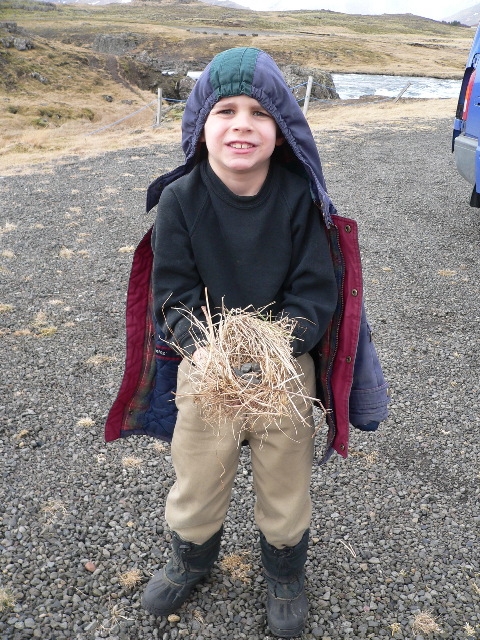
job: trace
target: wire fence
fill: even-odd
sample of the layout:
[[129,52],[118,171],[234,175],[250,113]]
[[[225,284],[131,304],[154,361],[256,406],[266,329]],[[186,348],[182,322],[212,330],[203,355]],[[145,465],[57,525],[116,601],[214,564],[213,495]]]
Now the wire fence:
[[87,134],[85,135],[89,136],[97,133],[117,124],[133,116],[147,108],[151,106],[157,102],[157,100],[153,100],[153,101],[144,106],[136,111],[116,121]]
[[[147,108],[157,103],[157,99],[156,99],[132,113],[120,119],[87,134],[87,136],[93,135],[113,126],[137,114]],[[353,102],[333,102],[333,98],[327,99],[317,98],[313,96],[309,96],[310,103],[312,101],[339,106],[353,106],[363,104],[356,100]],[[391,101],[395,101],[407,90],[411,83],[409,83],[400,93],[398,96],[380,98],[377,100],[369,100],[367,104],[374,104]],[[186,99],[180,99],[162,98],[163,101],[169,103],[186,103]],[[322,84],[316,82],[312,82],[312,86],[316,86],[330,90],[335,90],[334,87]],[[309,83],[305,82],[288,88],[293,92],[296,89],[307,85]],[[307,94],[297,99],[298,104],[306,100]]]

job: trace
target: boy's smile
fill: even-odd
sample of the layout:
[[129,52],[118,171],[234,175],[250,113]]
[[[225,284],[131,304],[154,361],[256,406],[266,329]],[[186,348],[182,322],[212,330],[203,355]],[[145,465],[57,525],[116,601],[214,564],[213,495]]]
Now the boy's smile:
[[210,165],[216,174],[228,188],[238,195],[255,195],[260,189],[267,175],[271,156],[275,147],[283,143],[283,139],[272,116],[254,99],[244,94],[220,99],[212,109],[205,123],[202,139],[206,143]]

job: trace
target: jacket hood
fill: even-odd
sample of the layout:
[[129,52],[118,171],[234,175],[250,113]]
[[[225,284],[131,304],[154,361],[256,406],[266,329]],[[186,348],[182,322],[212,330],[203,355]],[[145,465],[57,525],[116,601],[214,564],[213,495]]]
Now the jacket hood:
[[221,98],[244,94],[255,99],[273,116],[296,159],[309,179],[313,201],[320,205],[327,226],[332,225],[331,217],[336,211],[327,193],[319,155],[312,133],[302,111],[273,59],[264,51],[249,47],[240,47],[224,51],[213,58],[197,81],[187,101],[182,122],[182,146],[185,156],[185,164],[160,177],[150,185],[147,196],[147,211],[156,205],[165,186],[179,177],[190,172],[198,160],[198,146],[205,122],[212,108]]

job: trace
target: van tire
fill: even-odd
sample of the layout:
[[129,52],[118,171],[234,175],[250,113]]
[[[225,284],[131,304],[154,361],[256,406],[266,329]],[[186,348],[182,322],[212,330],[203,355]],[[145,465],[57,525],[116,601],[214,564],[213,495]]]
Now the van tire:
[[470,206],[478,208],[480,208],[480,194],[476,192],[478,191],[476,189],[476,185],[475,185],[472,191],[471,197],[470,200]]

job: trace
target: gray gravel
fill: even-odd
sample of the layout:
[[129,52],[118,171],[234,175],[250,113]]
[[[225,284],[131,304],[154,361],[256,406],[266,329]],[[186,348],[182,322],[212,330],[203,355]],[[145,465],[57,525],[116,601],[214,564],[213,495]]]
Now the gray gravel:
[[[1,178],[3,289],[1,297],[3,333],[1,461],[0,586],[16,599],[0,613],[1,640],[175,639],[266,639],[263,580],[260,575],[248,457],[244,451],[224,536],[222,557],[246,551],[247,580],[241,581],[219,565],[172,622],[154,619],[140,608],[141,583],[130,589],[121,585],[119,575],[136,568],[143,583],[164,562],[169,536],[163,517],[164,498],[173,479],[168,447],[160,453],[151,439],[137,437],[105,446],[102,425],[119,385],[124,355],[124,301],[132,254],[118,250],[136,244],[153,219],[143,211],[145,189],[152,178],[182,160],[170,145],[60,163],[30,175]],[[366,128],[361,135],[336,132],[318,137],[331,194],[340,211],[359,220],[365,275],[367,308],[384,368],[392,388],[391,417],[375,435],[352,433],[352,454],[346,462],[337,457],[314,474],[314,518],[307,570],[311,611],[304,639],[480,637],[479,494],[479,259],[480,212],[468,206],[469,187],[456,173],[450,151],[451,120]],[[441,630],[430,634],[412,625],[418,611],[430,611]],[[142,460],[137,466],[125,466],[132,457]]]

